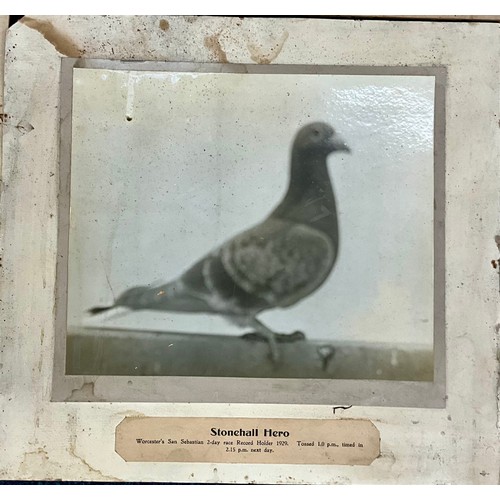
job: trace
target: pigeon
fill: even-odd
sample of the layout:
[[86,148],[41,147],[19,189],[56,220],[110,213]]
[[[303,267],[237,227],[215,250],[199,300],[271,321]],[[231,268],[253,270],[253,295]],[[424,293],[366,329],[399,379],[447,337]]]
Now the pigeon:
[[239,327],[255,329],[254,335],[268,342],[272,360],[276,362],[280,357],[276,340],[284,336],[273,331],[256,317],[265,310],[292,306],[311,294],[325,282],[335,265],[339,248],[339,232],[335,199],[327,165],[328,154],[337,151],[350,152],[349,148],[332,127],[324,122],[315,122],[302,127],[295,136],[292,147],[289,186],[282,200],[264,221],[234,236],[203,257],[177,278],[160,286],[137,286],[124,291],[111,306],[90,308],[90,314],[97,314],[118,307],[124,307],[130,310],[153,310],[192,313],[208,313],[221,315]]

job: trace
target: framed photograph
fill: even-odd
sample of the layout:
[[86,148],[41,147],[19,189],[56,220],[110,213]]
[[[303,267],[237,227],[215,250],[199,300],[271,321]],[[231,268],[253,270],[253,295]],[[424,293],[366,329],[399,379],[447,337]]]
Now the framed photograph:
[[[333,66],[136,63],[64,59],[62,115],[60,218],[60,244],[58,321],[66,355],[56,356],[56,374],[64,357],[66,375],[149,377],[167,377],[162,398],[175,401],[177,397],[171,377],[182,377],[192,388],[181,397],[190,401],[209,398],[211,394],[197,389],[200,377],[217,378],[218,397],[241,402],[288,401],[262,387],[280,378],[303,400],[314,403],[331,401],[342,387],[379,388],[372,404],[394,403],[394,389],[403,386],[407,404],[420,393],[424,407],[444,402],[444,179],[444,68],[337,67]],[[311,393],[303,379],[313,379],[322,389]]]
[[498,162],[500,158],[498,28],[496,23],[180,16],[39,16],[22,18],[7,30],[2,124],[1,283],[0,436],[6,437],[0,458],[1,479],[202,483],[452,483],[495,484],[500,468],[498,424]]

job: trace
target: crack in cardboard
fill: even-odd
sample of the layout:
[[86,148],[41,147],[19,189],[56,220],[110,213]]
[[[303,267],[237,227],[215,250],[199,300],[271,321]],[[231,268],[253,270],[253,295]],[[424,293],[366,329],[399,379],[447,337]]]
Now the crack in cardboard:
[[84,382],[80,388],[74,389],[71,391],[71,395],[66,399],[67,402],[74,401],[104,401],[95,395],[95,382]]
[[103,474],[100,470],[96,469],[89,464],[84,458],[77,454],[75,450],[76,448],[76,436],[72,436],[72,440],[69,446],[68,450],[69,454],[78,460],[87,468],[90,473],[98,474],[99,478],[106,480],[109,480],[115,482],[122,482],[122,480],[114,476],[107,475]]
[[[498,335],[500,331],[500,314],[495,325],[495,331],[497,335],[495,339],[496,349],[497,371],[496,397],[497,401],[497,418],[496,425],[497,431],[500,431],[500,344],[499,340]],[[495,234],[494,239],[495,243],[500,253],[500,234]],[[499,295],[500,293],[500,268],[497,272],[499,277]],[[499,473],[498,484],[500,484],[500,470]],[[500,258],[499,263],[500,265]]]
[[75,458],[81,462],[88,470],[92,474],[97,474],[99,479],[116,482],[124,482],[121,479],[114,476],[107,475],[103,473],[99,470],[93,467],[81,456],[76,453],[76,441],[77,437],[76,432],[76,420],[75,416],[69,416],[68,420],[68,424],[70,429],[69,436],[69,441],[67,450],[71,456]]
[[48,460],[49,458],[48,454],[43,448],[39,447],[37,450],[29,452],[25,452],[23,462],[27,461],[28,460],[30,456],[36,456],[40,457],[44,460]]

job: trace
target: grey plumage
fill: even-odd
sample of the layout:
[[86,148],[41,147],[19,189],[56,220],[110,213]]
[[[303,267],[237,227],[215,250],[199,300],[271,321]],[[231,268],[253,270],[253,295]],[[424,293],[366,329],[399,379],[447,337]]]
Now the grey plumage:
[[269,342],[272,358],[276,361],[279,356],[275,334],[257,319],[257,315],[267,309],[291,306],[312,293],[326,280],[334,266],[338,254],[339,238],[335,199],[325,159],[331,152],[339,150],[350,151],[329,125],[318,122],[303,126],[294,139],[292,148],[289,186],[284,198],[268,218],[261,223],[235,236],[204,257],[175,280],[158,287],[134,287],[124,292],[111,307],[95,307],[89,312],[96,314],[115,307],[122,306],[133,310],[142,309],[198,313],[214,313],[223,315],[239,326],[251,327]]

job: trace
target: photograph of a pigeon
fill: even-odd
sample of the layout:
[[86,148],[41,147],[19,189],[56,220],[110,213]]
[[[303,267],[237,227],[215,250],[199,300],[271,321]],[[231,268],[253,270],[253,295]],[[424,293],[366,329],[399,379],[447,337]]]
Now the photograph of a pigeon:
[[339,248],[339,231],[335,198],[326,158],[335,151],[350,151],[344,141],[330,125],[321,121],[302,126],[293,140],[289,169],[290,173],[288,189],[282,200],[264,221],[236,235],[206,255],[180,276],[160,286],[140,286],[127,289],[110,307],[93,307],[90,314],[98,314],[121,306],[131,310],[152,310],[191,313],[209,313],[221,315],[240,327],[252,328],[256,336],[268,341],[271,359],[276,362],[280,357],[277,339],[284,336],[274,332],[257,318],[265,310],[292,306],[311,294],[323,284],[334,268]]
[[[436,321],[435,270],[441,256],[436,237],[442,215],[436,211],[436,91],[440,88],[434,75],[347,72],[325,67],[318,72],[296,66],[166,64],[154,69],[133,64],[118,68],[75,68],[71,111],[71,149],[67,188],[69,212],[61,211],[61,255],[61,293],[68,298],[59,310],[65,329],[66,374],[144,377],[200,377],[217,392],[224,380],[353,380],[433,380]],[[231,385],[230,401],[254,401],[239,382]],[[264,397],[256,384],[255,398]]]

